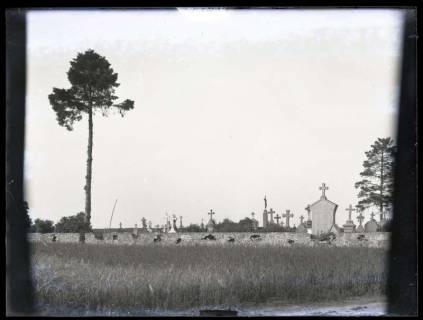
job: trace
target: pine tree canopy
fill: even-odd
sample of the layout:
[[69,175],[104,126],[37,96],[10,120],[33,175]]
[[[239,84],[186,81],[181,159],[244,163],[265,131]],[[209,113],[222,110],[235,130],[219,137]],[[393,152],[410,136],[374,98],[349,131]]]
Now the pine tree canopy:
[[106,58],[101,56],[92,50],[88,50],[84,53],[78,53],[77,57],[70,62],[71,67],[67,73],[68,79],[71,84],[71,88],[65,89],[53,88],[53,93],[49,95],[49,100],[57,116],[58,123],[69,130],[73,130],[73,122],[82,120],[82,113],[87,113],[91,110],[93,112],[101,110],[103,114],[107,116],[110,108],[113,107],[124,117],[125,112],[134,108],[134,102],[127,99],[120,103],[114,103],[118,98],[115,94],[115,89],[121,84],[117,83],[118,74],[114,72]]
[[363,210],[371,206],[377,206],[381,211],[392,203],[393,189],[394,159],[396,148],[392,139],[388,137],[389,138],[378,138],[371,147],[371,150],[364,152],[367,158],[363,163],[364,170],[359,174],[363,179],[355,184],[355,188],[360,189],[358,196],[361,199],[356,207]]

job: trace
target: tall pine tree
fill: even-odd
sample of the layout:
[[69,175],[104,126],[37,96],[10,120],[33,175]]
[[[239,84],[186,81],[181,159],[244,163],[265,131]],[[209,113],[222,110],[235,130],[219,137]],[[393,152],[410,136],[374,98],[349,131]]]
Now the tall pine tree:
[[357,207],[360,211],[366,209],[372,206],[376,206],[382,215],[384,209],[392,204],[393,196],[394,155],[395,156],[396,147],[393,140],[389,137],[385,138],[378,138],[371,147],[370,151],[364,152],[367,158],[363,163],[364,171],[359,174],[363,179],[355,184],[355,188],[360,190],[358,194],[359,201]]
[[60,125],[65,127],[69,130],[73,130],[73,122],[82,120],[82,114],[87,114],[88,118],[88,136],[87,163],[85,191],[85,214],[86,228],[89,229],[91,220],[91,193],[92,171],[93,129],[93,116],[96,111],[101,111],[104,116],[107,116],[110,109],[113,108],[119,112],[123,118],[125,112],[134,108],[134,101],[126,100],[121,103],[114,103],[118,98],[115,94],[115,89],[120,85],[117,81],[118,74],[114,72],[110,64],[105,57],[101,56],[92,50],[88,50],[83,53],[78,53],[77,57],[70,62],[71,66],[67,74],[71,87],[68,89],[53,88],[53,93],[49,95],[49,100],[57,116],[57,120]]

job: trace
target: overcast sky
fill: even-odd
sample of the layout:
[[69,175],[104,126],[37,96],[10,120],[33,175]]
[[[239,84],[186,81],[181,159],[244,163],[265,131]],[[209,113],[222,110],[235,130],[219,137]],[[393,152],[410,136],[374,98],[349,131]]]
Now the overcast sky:
[[342,225],[347,217],[346,207],[358,201],[354,183],[359,180],[366,151],[378,137],[395,137],[402,21],[401,11],[395,10],[185,10],[175,11],[32,11],[28,18],[28,66],[25,171],[26,193],[32,219],[41,218],[55,221],[84,210],[88,126],[86,117],[70,131],[59,125],[47,98],[53,87],[70,88],[66,73],[77,53],[92,49],[106,57],[119,76],[117,96],[135,100],[135,108],[123,118],[118,114],[94,117],[93,177],[92,186],[92,226],[100,228],[108,226],[114,201],[118,198],[112,225],[132,227],[144,217],[155,225],[164,223],[166,213],[184,216],[184,224],[207,222],[207,212],[213,208],[217,221],[227,218],[237,221],[255,212],[262,224],[263,196],[267,195],[268,205],[280,215],[290,208],[297,226],[305,207],[320,198],[319,187],[323,181],[329,186],[326,197],[339,205],[336,217],[337,224]]

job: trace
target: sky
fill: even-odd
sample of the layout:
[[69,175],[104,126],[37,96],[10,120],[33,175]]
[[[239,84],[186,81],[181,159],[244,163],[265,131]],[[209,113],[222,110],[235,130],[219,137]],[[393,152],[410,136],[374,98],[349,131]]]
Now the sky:
[[[261,225],[265,194],[270,208],[280,215],[289,210],[294,214],[293,223],[298,225],[300,215],[306,216],[305,207],[320,198],[319,186],[324,182],[330,188],[326,192],[328,199],[338,204],[336,223],[341,226],[348,217],[347,206],[356,204],[358,200],[354,183],[360,180],[365,153],[378,137],[395,137],[401,50],[402,14],[400,10],[361,9],[323,10],[211,10],[186,8],[175,10],[32,10],[28,16],[25,172],[25,190],[31,217],[59,221],[61,217],[72,215],[84,210],[85,202],[84,192],[88,135],[88,121],[86,116],[69,131],[59,125],[48,99],[53,87],[70,88],[66,73],[77,54],[92,49],[106,58],[117,73],[120,86],[116,92],[120,99],[135,100],[135,108],[123,117],[116,113],[103,118],[99,112],[94,118],[92,202],[92,224],[94,228],[108,227],[114,203],[118,198],[111,227],[141,225],[142,216],[154,224],[165,224],[165,214],[183,216],[184,225],[208,220],[208,212],[213,209],[217,222],[227,218],[236,221],[255,213]],[[363,213],[369,219],[370,211]]]

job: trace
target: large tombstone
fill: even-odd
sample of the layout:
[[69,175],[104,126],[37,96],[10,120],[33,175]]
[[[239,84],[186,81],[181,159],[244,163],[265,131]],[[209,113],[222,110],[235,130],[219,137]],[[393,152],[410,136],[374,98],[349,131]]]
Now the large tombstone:
[[318,235],[329,232],[335,224],[335,216],[338,205],[328,200],[325,195],[325,191],[329,188],[323,183],[319,189],[322,190],[322,195],[320,199],[314,203],[310,205],[310,209],[312,222],[311,233],[314,235]]

